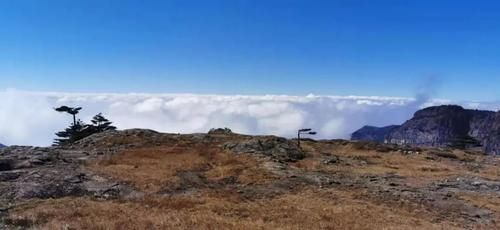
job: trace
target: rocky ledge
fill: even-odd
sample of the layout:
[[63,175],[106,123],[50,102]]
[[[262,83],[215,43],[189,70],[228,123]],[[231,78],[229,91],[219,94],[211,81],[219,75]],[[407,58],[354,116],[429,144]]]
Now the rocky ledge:
[[88,152],[82,151],[75,151],[56,148],[48,148],[17,146],[13,146],[0,149],[0,201],[4,201],[0,205],[5,210],[11,204],[16,201],[37,198],[45,199],[50,198],[56,198],[68,196],[90,196],[98,198],[106,198],[129,195],[133,190],[122,184],[108,180],[85,169],[80,166],[90,157]]

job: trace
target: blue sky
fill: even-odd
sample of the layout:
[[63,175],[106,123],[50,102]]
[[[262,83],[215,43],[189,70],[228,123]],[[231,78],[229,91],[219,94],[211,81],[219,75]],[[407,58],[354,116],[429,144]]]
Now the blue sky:
[[500,100],[500,3],[496,1],[425,1],[381,1],[340,0],[320,1],[275,0],[145,1],[76,1],[0,0],[0,89],[10,88],[41,91],[92,92],[198,93],[207,94],[279,94],[302,95],[310,93],[322,95],[352,95],[413,96],[424,88],[431,87],[432,96],[457,100]]

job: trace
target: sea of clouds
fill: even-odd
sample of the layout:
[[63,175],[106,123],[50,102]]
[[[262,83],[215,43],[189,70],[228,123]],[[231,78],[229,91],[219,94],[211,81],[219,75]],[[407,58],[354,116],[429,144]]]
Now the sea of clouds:
[[455,102],[447,100],[429,100],[424,97],[406,98],[367,96],[317,96],[313,95],[301,96],[275,95],[248,96],[242,95],[207,95],[185,94],[116,94],[98,93],[94,94],[80,93],[30,92],[10,89],[0,91],[0,143],[11,145],[29,145],[46,146],[51,144],[55,133],[72,123],[69,115],[55,112],[52,108],[63,105],[84,107],[78,118],[88,122],[94,114],[101,112],[115,124],[119,129],[144,128],[173,133],[185,133],[206,132],[213,127],[227,127],[238,133],[251,134],[270,134],[289,137],[294,136],[298,128],[314,128],[318,133],[317,138],[327,139],[334,138],[349,138],[352,132],[365,125],[383,126],[393,124],[399,124],[410,118],[415,111],[425,106],[456,103],[468,108],[498,110],[500,103],[470,102]]

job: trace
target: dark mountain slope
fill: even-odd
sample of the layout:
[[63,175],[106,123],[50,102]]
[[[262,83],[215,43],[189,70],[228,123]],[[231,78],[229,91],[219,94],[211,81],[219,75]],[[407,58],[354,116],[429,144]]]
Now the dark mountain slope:
[[[469,110],[455,105],[446,105],[425,108],[416,112],[413,118],[401,125],[387,132],[387,127],[379,128],[371,128],[369,133],[375,133],[384,134],[383,142],[402,145],[407,144],[419,146],[436,147],[445,147],[449,146],[467,148],[481,146],[484,151],[490,154],[500,155],[500,112],[495,113],[491,111]],[[370,140],[382,142],[380,137],[373,139],[368,134],[363,137],[355,140]],[[365,127],[353,133],[353,139],[362,135],[358,135],[361,130],[362,132]]]
[[352,140],[364,140],[369,141],[384,142],[385,138],[385,136],[393,130],[399,127],[398,125],[390,125],[392,126],[380,127],[382,128],[371,126],[365,126],[352,134],[351,139]]

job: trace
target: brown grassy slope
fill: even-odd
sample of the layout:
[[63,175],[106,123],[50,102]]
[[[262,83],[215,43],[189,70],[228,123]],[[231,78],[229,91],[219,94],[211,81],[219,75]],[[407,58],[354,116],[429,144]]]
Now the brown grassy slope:
[[[416,153],[409,153],[405,154],[400,151],[381,152],[374,150],[366,150],[360,147],[355,143],[338,142],[314,143],[304,143],[303,148],[308,152],[309,157],[293,165],[308,170],[316,170],[328,172],[344,172],[350,174],[364,175],[368,174],[383,175],[381,174],[393,173],[397,175],[407,177],[408,181],[413,181],[423,183],[428,183],[454,176],[466,176],[481,177],[496,180],[500,178],[500,160],[482,155],[469,154],[461,150],[451,150],[421,149]],[[345,160],[339,164],[327,165],[323,164],[320,159],[327,159],[331,156],[335,156]],[[449,155],[454,157],[442,157],[441,154]]]
[[287,194],[279,197],[266,200],[258,200],[253,202],[237,201],[208,192],[203,192],[189,198],[183,197],[168,198],[164,197],[150,197],[146,199],[123,201],[99,201],[81,198],[68,198],[31,203],[20,208],[12,218],[38,224],[47,229],[58,229],[62,226],[69,226],[76,229],[226,229],[403,229],[444,229],[450,229],[457,228],[447,223],[432,223],[409,211],[355,199],[355,190],[350,192],[331,190],[306,190],[296,194]]
[[[475,193],[461,193],[458,201],[477,206],[481,206],[493,211],[493,223],[470,222],[459,218],[461,210],[435,210],[416,201],[395,199],[385,200],[373,195],[373,187],[367,187],[362,184],[354,186],[342,184],[324,188],[314,185],[292,188],[287,192],[274,195],[249,197],[241,195],[241,189],[280,182],[287,178],[275,174],[266,164],[269,160],[251,155],[238,155],[222,150],[217,141],[201,144],[188,141],[169,142],[150,147],[131,148],[113,156],[87,163],[87,168],[104,176],[128,183],[144,194],[144,196],[117,200],[96,200],[89,198],[69,198],[31,201],[17,207],[12,211],[9,218],[11,222],[26,226],[38,226],[45,229],[59,229],[63,227],[78,229],[288,229],[434,229],[475,228],[499,228],[498,198],[492,193],[490,201]],[[439,157],[427,150],[419,154],[405,155],[399,152],[384,153],[363,149],[349,143],[325,142],[304,142],[308,157],[295,163],[285,164],[295,172],[304,172],[348,175],[356,179],[367,175],[384,177],[387,173],[402,176],[403,182],[418,188],[452,176],[474,176],[496,179],[500,178],[496,159],[489,163],[487,158],[458,151],[452,152],[457,158]],[[324,161],[334,156],[339,159],[333,164],[325,164]]]
[[252,157],[247,155],[237,155],[228,153],[213,147],[208,146],[204,147],[166,147],[144,148],[124,151],[123,153],[111,156],[104,159],[91,162],[88,164],[88,168],[103,175],[131,184],[141,191],[147,193],[157,193],[163,188],[172,186],[179,181],[178,172],[199,172],[202,176],[208,180],[217,181],[230,177],[234,177],[238,182],[243,184],[252,183],[264,183],[273,178],[271,174],[261,167],[259,161]]

